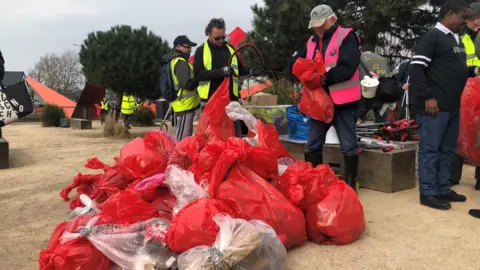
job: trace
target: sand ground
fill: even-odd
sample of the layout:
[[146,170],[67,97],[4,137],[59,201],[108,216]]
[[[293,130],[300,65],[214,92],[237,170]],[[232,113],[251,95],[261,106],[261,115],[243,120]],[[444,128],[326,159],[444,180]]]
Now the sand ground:
[[[443,212],[429,209],[419,205],[417,189],[391,194],[387,194],[364,189],[360,190],[360,197],[364,207],[367,224],[367,231],[359,241],[347,246],[319,246],[308,243],[289,252],[288,269],[470,269],[479,269],[480,241],[480,220],[471,218],[467,213],[470,208],[480,208],[480,193],[473,190],[473,167],[465,166],[462,184],[454,189],[468,196],[467,203],[455,203],[450,211]],[[102,161],[111,163],[125,141],[102,138],[99,124],[94,122],[94,130],[78,131],[67,129],[42,128],[38,123],[16,123],[2,129],[4,136],[10,143],[10,156],[11,168],[7,170],[0,170],[0,262],[0,269],[38,269],[38,256],[40,250],[46,248],[50,236],[56,224],[66,219],[69,213],[68,205],[59,196],[60,190],[69,185],[78,172],[90,172],[82,166],[89,157],[97,157]],[[141,136],[151,128],[133,128],[134,135]]]

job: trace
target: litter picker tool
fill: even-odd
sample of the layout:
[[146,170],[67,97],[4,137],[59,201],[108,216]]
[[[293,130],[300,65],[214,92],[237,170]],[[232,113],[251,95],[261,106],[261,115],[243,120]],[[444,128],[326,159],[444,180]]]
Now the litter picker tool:
[[[253,48],[254,51],[257,56],[260,60],[260,65],[258,66],[253,67],[256,68],[261,68],[259,69],[265,70],[265,61],[264,57],[262,53],[254,44],[250,43],[246,43],[234,51],[231,55],[228,62],[228,65],[231,65],[233,57],[239,53],[247,48]],[[242,76],[234,72],[233,72],[232,76],[237,78],[238,80],[242,80],[249,79],[255,76],[256,75],[250,74],[249,74]],[[250,90],[250,83],[251,82],[247,81],[248,89],[249,90]],[[248,91],[247,98],[250,97],[250,92],[249,93]]]
[[[401,106],[403,107],[405,103],[405,111],[406,115],[405,118],[408,122],[410,119],[410,115],[409,108],[410,104],[409,97],[409,92],[408,94],[409,89],[407,88],[408,89],[404,89],[404,95],[402,100],[402,104]],[[408,85],[410,77],[408,75],[406,84]]]

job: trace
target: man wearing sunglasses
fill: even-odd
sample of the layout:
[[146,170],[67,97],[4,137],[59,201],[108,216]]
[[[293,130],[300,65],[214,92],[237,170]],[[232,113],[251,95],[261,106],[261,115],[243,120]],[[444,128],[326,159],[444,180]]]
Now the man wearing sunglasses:
[[[231,74],[235,73],[241,76],[248,75],[259,76],[263,74],[263,70],[259,68],[250,69],[243,66],[237,56],[232,57],[230,65],[229,60],[235,50],[231,45],[226,42],[227,37],[225,33],[225,23],[223,19],[219,18],[211,19],[204,32],[208,38],[206,42],[197,49],[195,53],[194,64],[194,71],[195,77],[199,82],[198,92],[202,102],[207,102],[217,89],[222,83],[225,77],[232,76],[230,84],[230,99],[233,101],[239,101],[239,90],[240,84],[238,79]],[[238,137],[241,135],[242,123],[237,121],[234,126]]]

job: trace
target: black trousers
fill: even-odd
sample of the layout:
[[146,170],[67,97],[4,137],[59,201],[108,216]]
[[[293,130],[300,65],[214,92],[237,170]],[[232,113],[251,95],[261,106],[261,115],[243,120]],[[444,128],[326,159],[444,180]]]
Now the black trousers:
[[[452,166],[450,180],[452,181],[459,182],[461,179],[463,169],[464,159],[460,156],[457,154],[455,154],[452,159]],[[475,178],[478,182],[480,179],[480,166],[476,166],[475,171]]]

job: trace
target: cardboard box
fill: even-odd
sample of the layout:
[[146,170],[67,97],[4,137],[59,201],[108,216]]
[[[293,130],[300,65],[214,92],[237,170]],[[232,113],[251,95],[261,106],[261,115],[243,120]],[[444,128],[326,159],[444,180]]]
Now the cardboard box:
[[278,105],[277,100],[278,99],[277,95],[268,94],[264,93],[258,93],[252,96],[251,95],[250,101],[248,105],[257,106],[274,106]]

